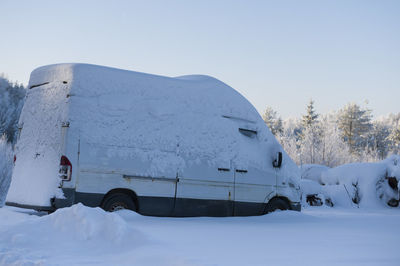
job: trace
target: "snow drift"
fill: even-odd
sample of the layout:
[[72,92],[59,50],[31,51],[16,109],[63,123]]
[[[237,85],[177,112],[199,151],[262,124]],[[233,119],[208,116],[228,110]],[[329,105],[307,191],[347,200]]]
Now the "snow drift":
[[[0,264],[4,265],[11,264],[16,261],[20,262],[24,262],[24,254],[29,253],[29,261],[39,264],[44,260],[54,255],[64,257],[64,260],[73,259],[68,257],[71,252],[76,253],[84,251],[85,255],[91,257],[95,257],[100,255],[105,252],[122,251],[144,245],[148,242],[145,236],[140,232],[135,229],[116,213],[109,213],[99,208],[88,208],[81,204],[77,204],[72,207],[61,209],[52,214],[41,217],[34,216],[29,219],[22,220],[21,215],[14,215],[13,219],[16,221],[14,225],[9,224],[7,232],[2,230],[5,227],[0,227],[2,243],[7,243],[9,244],[0,246]],[[44,249],[40,254],[33,254],[28,251],[32,249],[33,245]],[[12,251],[17,247],[19,251],[26,250],[16,256]],[[2,212],[11,212],[7,210],[2,210]]]

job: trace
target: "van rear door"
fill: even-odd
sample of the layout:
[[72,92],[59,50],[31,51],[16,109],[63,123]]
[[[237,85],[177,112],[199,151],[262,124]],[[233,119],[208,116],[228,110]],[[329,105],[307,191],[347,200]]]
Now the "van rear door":
[[63,150],[64,144],[62,123],[67,120],[68,104],[68,100],[67,95],[69,90],[67,82],[57,81],[32,85],[28,91],[24,106],[21,115],[19,124],[22,126],[16,149],[16,160],[12,180],[7,198],[7,202],[16,203],[21,205],[38,206],[51,206],[50,199],[54,197],[62,197],[62,191],[58,188],[60,181],[58,175],[60,160]]

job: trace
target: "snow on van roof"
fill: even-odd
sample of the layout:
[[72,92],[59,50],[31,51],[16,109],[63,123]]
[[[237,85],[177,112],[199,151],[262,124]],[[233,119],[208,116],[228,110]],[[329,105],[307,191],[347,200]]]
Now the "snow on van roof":
[[[76,63],[63,63],[39,67],[33,71],[30,78],[29,87],[40,85],[55,81],[65,81],[73,83],[71,94],[75,93],[81,95],[87,96],[114,93],[121,93],[121,89],[124,90],[121,94],[130,94],[136,96],[134,91],[146,94],[146,97],[163,94],[173,95],[176,101],[170,101],[171,106],[176,102],[184,102],[189,96],[189,100],[197,99],[190,103],[191,107],[195,106],[203,108],[201,104],[202,100],[212,104],[213,108],[207,110],[228,117],[232,117],[252,121],[259,120],[260,116],[256,110],[240,93],[221,81],[213,77],[205,75],[189,75],[174,77],[169,77],[96,65]],[[143,99],[138,98],[141,102]]]
[[183,80],[185,81],[202,82],[206,81],[209,82],[213,82],[221,84],[228,86],[219,80],[213,77],[206,75],[197,74],[193,75],[186,75],[174,77],[170,77],[152,74],[141,72],[120,69],[109,67],[90,64],[78,63],[63,63],[59,64],[55,64],[43,66],[37,68],[33,70],[30,77],[29,86],[40,84],[57,80],[71,80],[74,72],[82,70],[91,70],[89,71],[103,70],[109,72],[123,72],[133,74],[133,73],[145,76],[149,78],[155,78]]

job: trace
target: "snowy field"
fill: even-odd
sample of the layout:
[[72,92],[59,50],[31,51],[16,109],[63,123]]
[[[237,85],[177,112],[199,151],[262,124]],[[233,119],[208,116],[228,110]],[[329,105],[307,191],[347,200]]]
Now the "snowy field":
[[50,215],[9,207],[0,208],[0,265],[7,265],[400,265],[399,239],[400,235],[400,210],[387,208],[373,210],[372,209],[313,207],[306,208],[302,213],[290,211],[279,212],[257,217],[203,218],[162,218],[141,216],[133,212],[125,211],[114,213],[107,213],[98,208],[89,208],[79,204],[65,209],[61,209]]

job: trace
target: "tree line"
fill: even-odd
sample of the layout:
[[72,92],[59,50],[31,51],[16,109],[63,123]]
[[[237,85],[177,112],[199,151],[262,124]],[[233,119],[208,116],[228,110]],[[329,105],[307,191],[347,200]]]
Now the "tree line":
[[0,137],[4,136],[7,141],[13,143],[16,141],[17,126],[22,107],[24,103],[24,99],[26,91],[24,86],[22,84],[14,83],[10,81],[2,74],[0,74]]
[[349,103],[339,110],[324,114],[319,114],[315,109],[313,99],[308,104],[304,115],[299,118],[282,120],[280,116],[271,107],[267,107],[263,115],[263,119],[273,133],[289,155],[298,165],[307,164],[319,164],[334,167],[342,164],[354,162],[372,162],[384,159],[391,154],[400,154],[400,113],[387,115],[378,119],[373,119],[371,112],[372,110],[361,106],[355,103]]

